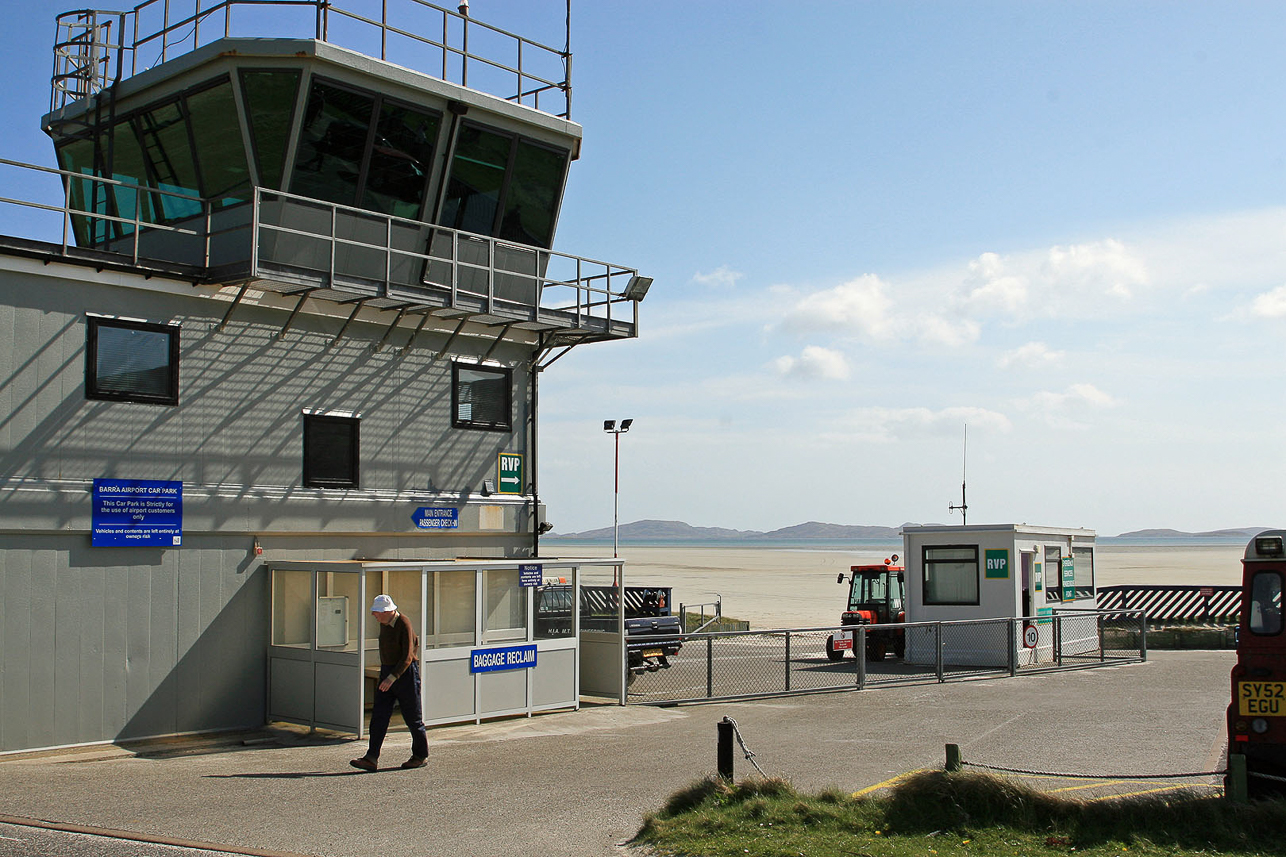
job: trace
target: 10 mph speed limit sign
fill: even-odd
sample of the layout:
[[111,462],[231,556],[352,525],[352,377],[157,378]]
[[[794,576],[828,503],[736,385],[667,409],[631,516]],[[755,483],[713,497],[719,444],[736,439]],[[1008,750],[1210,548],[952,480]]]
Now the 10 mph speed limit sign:
[[1039,633],[1038,628],[1034,625],[1029,625],[1024,630],[1024,646],[1028,648],[1035,648],[1039,640]]

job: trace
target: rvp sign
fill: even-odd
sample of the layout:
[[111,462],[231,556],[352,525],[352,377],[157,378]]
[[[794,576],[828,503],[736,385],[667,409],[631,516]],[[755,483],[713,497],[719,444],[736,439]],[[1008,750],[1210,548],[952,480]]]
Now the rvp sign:
[[985,553],[985,579],[1006,579],[1010,578],[1009,553],[1008,549],[987,549]]

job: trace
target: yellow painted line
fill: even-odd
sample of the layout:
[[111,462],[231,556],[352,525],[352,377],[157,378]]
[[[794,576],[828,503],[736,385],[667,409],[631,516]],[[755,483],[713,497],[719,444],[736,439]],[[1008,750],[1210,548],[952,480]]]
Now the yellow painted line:
[[917,769],[896,776],[892,778],[852,793],[852,797],[857,798],[883,788],[888,788],[914,775],[930,769]]
[[1129,781],[1121,780],[1101,780],[1092,783],[1049,790],[1052,793],[1056,793],[1095,788],[1100,786],[1119,785]]
[[1156,793],[1188,789],[1194,786],[1186,784],[1177,785],[1111,795],[1089,798],[1090,802],[1116,799]]

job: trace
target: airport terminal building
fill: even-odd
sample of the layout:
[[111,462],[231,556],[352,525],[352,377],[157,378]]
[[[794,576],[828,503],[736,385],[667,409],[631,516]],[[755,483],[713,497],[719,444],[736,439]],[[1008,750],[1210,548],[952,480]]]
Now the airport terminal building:
[[[54,199],[6,200],[6,222],[31,224],[0,242],[0,752],[258,726],[275,717],[359,731],[375,630],[365,609],[374,593],[391,592],[424,640],[425,684],[441,690],[425,719],[448,722],[577,705],[579,653],[572,641],[536,631],[532,595],[548,573],[574,582],[578,564],[541,560],[538,537],[547,528],[537,476],[540,373],[574,346],[636,337],[639,305],[650,283],[634,269],[552,250],[567,171],[580,152],[581,128],[570,120],[570,56],[446,9],[418,2],[425,33],[382,17],[380,2],[235,0],[201,16],[146,3],[126,13],[76,12],[59,17],[50,112],[43,120],[58,168],[3,162],[7,188],[46,182]],[[494,663],[519,650],[523,669],[473,670],[470,662]]]

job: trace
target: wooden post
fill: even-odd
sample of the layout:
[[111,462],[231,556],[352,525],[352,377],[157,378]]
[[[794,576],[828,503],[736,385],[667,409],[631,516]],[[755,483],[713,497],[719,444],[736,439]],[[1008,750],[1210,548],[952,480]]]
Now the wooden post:
[[962,762],[959,745],[954,744],[947,744],[945,748],[946,750],[946,761],[945,770],[949,772],[959,772],[962,768]]
[[734,775],[733,736],[734,723],[725,716],[717,725],[717,765],[719,777],[731,781]]

